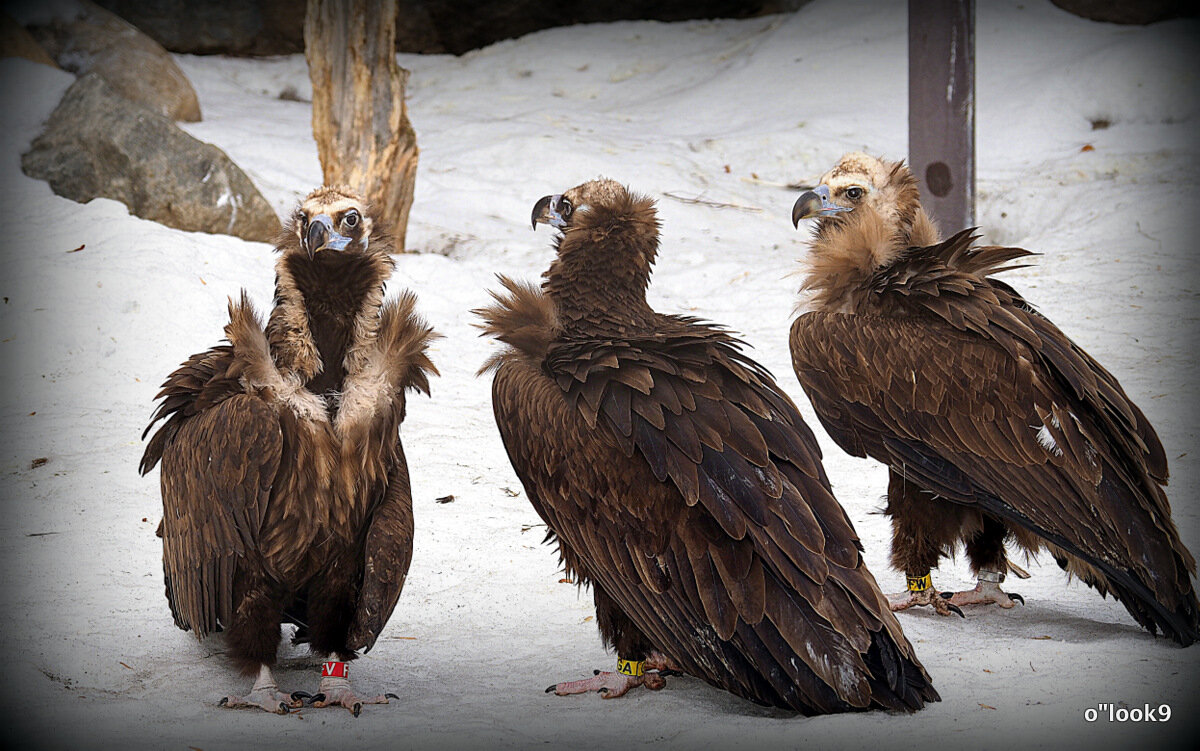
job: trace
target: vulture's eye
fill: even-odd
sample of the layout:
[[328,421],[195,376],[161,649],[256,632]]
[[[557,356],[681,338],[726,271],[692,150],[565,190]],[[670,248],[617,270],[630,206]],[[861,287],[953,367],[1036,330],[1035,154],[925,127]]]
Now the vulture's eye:
[[351,228],[355,227],[359,222],[359,215],[357,211],[352,209],[345,214],[343,221],[346,227]]
[[562,198],[559,203],[557,209],[560,216],[565,219],[570,217],[573,212],[573,206],[569,200],[565,198]]
[[845,191],[846,198],[856,201],[862,198],[866,191],[862,187],[852,186]]

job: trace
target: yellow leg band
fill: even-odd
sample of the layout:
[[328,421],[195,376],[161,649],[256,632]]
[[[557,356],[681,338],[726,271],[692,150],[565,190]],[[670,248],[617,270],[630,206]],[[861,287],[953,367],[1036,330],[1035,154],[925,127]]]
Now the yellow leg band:
[[911,592],[920,592],[932,588],[931,574],[927,573],[925,575],[917,577],[907,576],[907,589]]
[[617,672],[628,676],[639,677],[644,675],[644,662],[630,660],[618,659],[617,664]]

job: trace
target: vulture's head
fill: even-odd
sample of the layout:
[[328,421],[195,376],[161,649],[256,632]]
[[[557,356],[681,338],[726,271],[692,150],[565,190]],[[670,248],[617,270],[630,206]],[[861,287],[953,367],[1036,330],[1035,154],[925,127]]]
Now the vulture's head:
[[605,178],[599,178],[579,185],[563,193],[544,196],[535,203],[532,213],[532,226],[535,231],[539,223],[547,224],[564,231],[574,226],[576,217],[581,211],[585,214],[597,206],[617,206],[628,199],[629,194],[626,188],[616,181]]
[[801,195],[793,206],[792,215],[793,224],[797,226],[802,219],[818,218],[818,235],[842,225],[855,223],[865,214],[873,214],[896,235],[908,238],[920,206],[919,192],[916,181],[908,167],[902,162],[891,162],[859,152],[852,152],[843,156],[835,166],[821,177],[817,187]]
[[793,206],[792,221],[797,227],[802,219],[817,218],[816,229],[803,262],[808,274],[801,289],[812,296],[804,302],[805,307],[844,311],[854,309],[856,294],[869,287],[870,279],[878,270],[895,262],[911,247],[933,245],[939,241],[937,229],[921,207],[917,182],[904,162],[892,162],[854,151],[842,157],[836,165],[822,176],[817,187],[802,194]]
[[285,230],[281,249],[286,253],[302,253],[312,260],[325,254],[340,254],[374,255],[390,253],[390,244],[371,210],[369,202],[361,195],[345,186],[319,188],[310,193],[295,210]]
[[644,293],[658,249],[660,227],[655,202],[649,197],[629,191],[625,186],[611,179],[601,178],[580,184],[562,193],[545,196],[536,202],[531,217],[534,230],[540,224],[547,224],[561,231],[554,241],[557,257],[547,272],[547,279],[572,280],[569,284],[601,285],[611,290],[621,286]]

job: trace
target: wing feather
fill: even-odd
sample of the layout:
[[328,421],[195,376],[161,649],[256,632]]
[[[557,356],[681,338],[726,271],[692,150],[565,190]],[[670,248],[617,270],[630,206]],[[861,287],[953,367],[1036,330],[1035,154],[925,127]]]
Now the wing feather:
[[238,394],[175,425],[169,441],[163,446],[161,480],[164,513],[162,531],[168,598],[178,626],[192,629],[199,639],[229,624],[233,616],[233,577],[240,566],[261,566],[257,552],[258,536],[282,453],[282,432],[277,418],[267,405],[255,397]]
[[[874,457],[946,499],[979,506],[1041,536],[1103,572],[1109,583],[1088,581],[1116,593],[1146,628],[1162,630],[1187,644],[1198,637],[1197,606],[1190,578],[1196,567],[1169,517],[1169,506],[1161,485],[1167,472],[1157,436],[1114,379],[1044,317],[1003,301],[1000,288],[992,308],[1004,314],[979,315],[960,330],[941,302],[920,301],[937,316],[915,314],[905,318],[818,312],[803,314],[792,324],[791,347],[794,368],[818,415],[837,443],[853,455]],[[972,310],[984,305],[961,303],[960,307]]]
[[[861,593],[879,590],[864,565],[851,523],[828,489],[815,439],[791,403],[760,368],[746,366],[725,333],[690,326],[676,335],[620,343],[557,341],[542,364],[507,358],[493,381],[493,407],[509,457],[535,508],[551,529],[565,560],[604,590],[655,644],[693,674],[747,698],[809,712],[840,711],[877,705],[911,710],[937,697],[926,677],[912,685],[895,682],[924,673],[880,594],[872,599]],[[885,651],[907,667],[869,665],[868,651],[880,652],[879,641],[895,642]],[[828,600],[822,589],[844,579],[843,593]]]
[[386,489],[378,506],[372,511],[364,545],[362,582],[356,610],[347,637],[347,643],[351,648],[365,652],[370,650],[393,612],[403,588],[411,562],[414,531],[414,523],[409,475],[401,442],[397,438],[389,472]]

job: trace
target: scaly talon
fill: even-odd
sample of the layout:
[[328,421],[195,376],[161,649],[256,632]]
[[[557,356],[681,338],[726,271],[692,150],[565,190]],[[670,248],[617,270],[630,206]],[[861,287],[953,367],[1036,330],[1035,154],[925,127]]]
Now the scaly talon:
[[632,688],[645,684],[645,676],[631,676],[614,672],[597,671],[593,677],[578,681],[557,683],[547,688],[546,692],[562,696],[593,692],[598,693],[602,698],[611,699],[621,697]]
[[400,698],[396,695],[389,693],[366,699],[360,698],[353,692],[347,679],[339,677],[323,677],[318,692],[312,696],[311,706],[315,708],[322,708],[336,706],[341,706],[347,709],[355,717],[360,716],[364,704],[388,704],[390,698]]
[[890,610],[896,612],[917,606],[932,606],[938,615],[948,616],[952,613],[965,618],[965,614],[956,604],[950,601],[949,593],[940,593],[931,586],[926,588],[917,590],[908,590],[902,593],[887,595]]
[[220,699],[218,703],[219,707],[235,709],[246,708],[258,708],[268,712],[279,714],[288,714],[291,710],[302,706],[303,702],[289,694],[280,692],[270,671],[266,665],[261,665],[258,678],[248,695],[242,696],[229,695]]
[[961,606],[994,604],[1003,609],[1010,609],[1018,602],[1025,605],[1024,598],[1020,594],[1004,592],[1000,587],[998,582],[980,579],[974,589],[955,593],[943,593],[943,597],[948,597],[950,602]]

